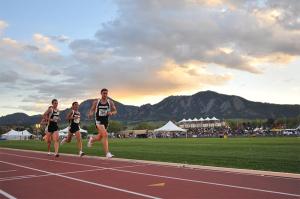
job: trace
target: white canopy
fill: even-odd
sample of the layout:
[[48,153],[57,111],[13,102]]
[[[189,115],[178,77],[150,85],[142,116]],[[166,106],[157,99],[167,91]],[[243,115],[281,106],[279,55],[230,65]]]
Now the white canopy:
[[215,117],[214,117],[210,119],[215,121],[220,120]]
[[199,120],[195,117],[192,121],[197,121]]
[[204,121],[208,121],[212,120],[208,117],[204,119],[206,120]]
[[300,131],[300,124],[296,129],[298,130],[299,129]]
[[[69,127],[67,127],[59,131],[60,135],[62,133],[68,133],[69,131]],[[81,129],[80,127],[80,132],[85,133],[87,133],[87,130]]]
[[18,131],[16,131],[12,129],[10,131],[2,135],[2,137],[13,136],[14,136],[18,135]]
[[2,135],[2,137],[8,140],[20,140],[29,139],[29,138],[32,134],[26,130],[24,131],[16,131],[12,129],[10,131]]
[[26,130],[22,131],[21,131],[24,137],[25,136],[31,136],[32,134]]
[[165,125],[160,128],[154,130],[154,132],[178,132],[178,131],[182,132],[186,132],[186,130],[181,128],[177,126],[171,121],[169,121],[169,122],[165,124]]
[[179,122],[179,123],[184,122],[187,120],[184,118],[180,121]]
[[202,117],[198,120],[200,121],[204,121],[204,119]]

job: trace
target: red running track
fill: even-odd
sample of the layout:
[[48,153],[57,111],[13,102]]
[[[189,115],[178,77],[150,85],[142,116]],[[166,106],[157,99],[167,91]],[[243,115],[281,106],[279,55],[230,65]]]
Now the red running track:
[[268,176],[263,176],[230,172],[226,172],[203,169],[195,169],[170,166],[157,165],[146,163],[140,163],[120,161],[112,159],[103,159],[62,155],[58,158],[41,153],[26,151],[19,151],[0,148],[0,198],[12,198],[48,199],[73,198],[71,199],[84,198],[118,198],[180,198],[184,199],[193,198],[215,199],[228,198],[246,199],[251,198],[261,198],[265,199],[274,198],[282,199],[287,198],[300,198],[300,178]]

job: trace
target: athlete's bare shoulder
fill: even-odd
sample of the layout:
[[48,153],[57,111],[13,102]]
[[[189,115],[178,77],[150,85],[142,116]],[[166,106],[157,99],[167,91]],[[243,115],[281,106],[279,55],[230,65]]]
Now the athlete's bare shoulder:
[[95,99],[92,104],[92,105],[96,105],[98,103],[99,99]]

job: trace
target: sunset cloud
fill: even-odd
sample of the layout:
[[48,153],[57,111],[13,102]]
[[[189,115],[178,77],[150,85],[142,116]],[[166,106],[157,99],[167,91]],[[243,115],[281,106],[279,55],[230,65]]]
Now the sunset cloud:
[[8,26],[8,24],[4,21],[0,19],[0,37],[2,33]]
[[59,49],[51,43],[51,42],[50,38],[41,34],[37,33],[33,35],[33,39],[37,46],[41,48],[39,49],[43,52],[59,52]]
[[[62,106],[68,106],[73,99],[82,100],[99,96],[99,90],[104,87],[109,88],[111,95],[117,100],[133,104],[141,104],[148,100],[156,102],[166,96],[187,93],[191,93],[211,87],[216,88],[228,85],[235,86],[249,83],[247,77],[264,79],[270,72],[272,68],[287,68],[300,57],[300,5],[298,0],[280,1],[214,0],[153,0],[149,1],[131,0],[126,1],[116,0],[117,14],[94,29],[92,37],[74,37],[62,32],[47,33],[40,30],[34,30],[27,39],[17,39],[10,35],[2,34],[11,27],[6,21],[0,19],[0,89],[12,96],[21,91],[19,108],[25,110],[40,110],[44,102],[54,97],[62,101]],[[81,27],[74,27],[78,32]],[[95,17],[89,20],[97,20]]]

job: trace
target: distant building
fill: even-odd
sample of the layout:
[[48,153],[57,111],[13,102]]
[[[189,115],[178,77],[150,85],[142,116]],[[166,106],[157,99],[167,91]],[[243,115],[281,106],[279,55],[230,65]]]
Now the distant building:
[[209,128],[222,127],[226,127],[227,125],[225,121],[223,120],[217,119],[216,117],[210,118],[208,117],[204,119],[202,117],[199,119],[196,118],[192,119],[182,119],[181,121],[177,122],[177,125],[182,128],[186,129],[201,128]]

